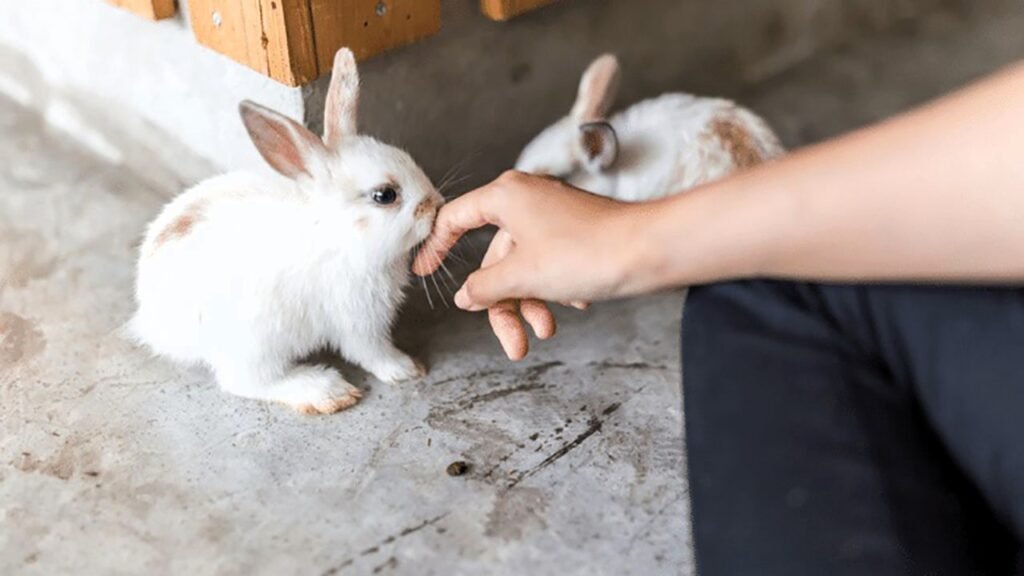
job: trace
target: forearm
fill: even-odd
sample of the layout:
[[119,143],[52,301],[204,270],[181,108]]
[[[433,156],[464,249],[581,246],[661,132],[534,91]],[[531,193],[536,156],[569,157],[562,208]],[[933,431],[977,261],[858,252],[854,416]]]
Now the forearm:
[[631,209],[627,222],[635,266],[624,277],[622,293],[633,293],[670,286],[755,276],[844,281],[1024,281],[1024,67],[1019,66],[964,91],[896,119],[808,149],[739,176],[693,192]]

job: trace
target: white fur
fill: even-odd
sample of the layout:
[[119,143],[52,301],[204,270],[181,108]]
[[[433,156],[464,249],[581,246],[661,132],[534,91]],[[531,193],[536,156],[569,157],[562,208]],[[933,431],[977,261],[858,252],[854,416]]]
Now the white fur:
[[[282,402],[305,412],[332,412],[354,404],[361,394],[335,370],[321,366],[296,366],[295,361],[323,347],[333,348],[383,381],[393,382],[421,376],[424,369],[392,344],[390,331],[407,282],[410,251],[428,236],[442,197],[407,153],[349,131],[330,148],[313,150],[306,158],[306,173],[293,179],[233,173],[208,179],[172,200],[149,227],[139,257],[136,295],[139,308],[129,327],[135,336],[155,353],[179,362],[211,366],[222,389],[238,396]],[[400,201],[383,207],[372,202],[371,193],[388,181],[400,187]],[[166,232],[188,214],[197,215],[183,236]],[[350,53],[335,67],[335,73],[356,74]],[[331,119],[343,129],[354,130],[354,118]]]
[[524,148],[516,164],[517,170],[559,177],[576,186],[597,194],[625,201],[644,201],[662,197],[722,178],[739,169],[728,147],[711,129],[716,119],[727,118],[743,128],[762,160],[767,161],[784,154],[784,150],[768,124],[753,113],[727,100],[697,97],[689,94],[673,93],[640,102],[606,120],[614,129],[618,142],[618,159],[608,168],[603,169],[581,157],[580,126],[603,118],[579,117],[577,110],[598,109],[606,113],[613,100],[616,81],[604,82],[605,92],[595,93],[593,78],[598,70],[617,80],[618,65],[613,56],[605,55],[594,61],[581,80],[578,97],[571,113],[543,131]]

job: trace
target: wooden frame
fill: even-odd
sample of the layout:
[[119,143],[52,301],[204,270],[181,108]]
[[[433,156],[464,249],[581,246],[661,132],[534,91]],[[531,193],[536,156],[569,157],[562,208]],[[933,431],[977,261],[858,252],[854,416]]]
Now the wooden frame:
[[361,59],[425,38],[437,32],[440,26],[440,0],[189,0],[189,11],[193,30],[199,42],[274,79],[291,86],[303,85],[330,71],[334,53],[346,45]]
[[526,12],[531,11],[552,3],[557,0],[480,0],[481,9],[485,15],[493,20],[504,21],[512,18]]
[[175,0],[107,0],[110,4],[126,9],[146,18],[153,20],[158,20],[172,17],[176,12]]

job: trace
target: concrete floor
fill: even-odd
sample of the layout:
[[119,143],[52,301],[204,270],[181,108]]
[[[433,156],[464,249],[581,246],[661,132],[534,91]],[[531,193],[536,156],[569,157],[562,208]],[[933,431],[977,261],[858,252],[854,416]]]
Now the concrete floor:
[[[402,342],[432,366],[431,376],[419,383],[390,387],[359,376],[368,393],[359,407],[332,417],[306,418],[274,406],[241,400],[217,392],[204,372],[186,372],[148,357],[118,338],[117,329],[130,314],[133,250],[144,224],[172,191],[97,159],[46,130],[37,115],[0,99],[0,449],[0,574],[110,573],[273,574],[691,574],[677,347],[681,297],[671,294],[596,306],[590,313],[562,313],[562,333],[520,365],[504,362],[481,317],[428,307],[422,290],[414,289],[399,331]],[[1024,7],[966,18],[939,16],[894,31],[863,45],[818,58],[747,93],[745,101],[769,116],[789,145],[803,144],[893,113],[1024,55]],[[466,476],[450,477],[444,468],[457,459],[472,464]]]

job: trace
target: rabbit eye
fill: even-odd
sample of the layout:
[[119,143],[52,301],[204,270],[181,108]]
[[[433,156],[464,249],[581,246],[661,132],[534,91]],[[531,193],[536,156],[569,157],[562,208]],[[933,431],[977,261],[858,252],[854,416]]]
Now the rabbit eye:
[[390,185],[386,185],[376,190],[372,194],[372,198],[375,203],[379,205],[389,205],[394,203],[398,198],[398,193],[395,187]]

